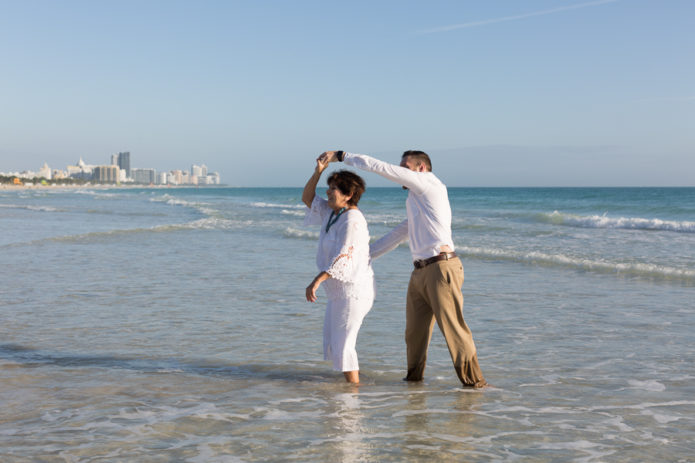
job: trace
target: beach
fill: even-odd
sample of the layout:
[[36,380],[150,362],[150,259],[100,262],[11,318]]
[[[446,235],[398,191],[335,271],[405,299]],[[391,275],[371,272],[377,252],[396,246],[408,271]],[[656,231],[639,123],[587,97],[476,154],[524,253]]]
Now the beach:
[[[423,383],[405,383],[405,290],[412,266],[407,244],[374,261],[377,297],[357,340],[362,386],[351,386],[322,359],[323,293],[315,305],[305,302],[304,289],[314,276],[318,229],[304,227],[300,188],[157,188],[1,187],[0,192],[0,257],[3,263],[0,317],[0,460],[4,462],[49,461],[174,461],[207,462],[305,461],[502,461],[553,462],[692,461],[695,450],[695,334],[695,188],[449,188],[455,244],[464,266],[464,316],[473,333],[482,370],[493,388],[466,390],[459,385],[442,336],[435,327]],[[405,219],[405,192],[397,188],[368,188],[360,203],[374,240]]]

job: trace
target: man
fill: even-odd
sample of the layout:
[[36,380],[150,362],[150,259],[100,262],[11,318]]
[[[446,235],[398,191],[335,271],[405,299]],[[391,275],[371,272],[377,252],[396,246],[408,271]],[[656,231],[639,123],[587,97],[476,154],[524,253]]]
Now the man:
[[414,266],[408,287],[406,309],[406,338],[408,370],[405,381],[422,381],[424,372],[428,347],[435,319],[445,338],[457,375],[465,387],[479,388],[487,385],[479,366],[474,341],[462,314],[463,300],[461,289],[464,277],[462,264],[454,252],[451,228],[451,210],[446,187],[433,173],[429,156],[421,151],[405,151],[399,167],[367,156],[340,151],[326,151],[320,157],[331,162],[343,162],[348,165],[380,175],[401,185],[409,191],[406,203],[407,219],[382,238],[371,245],[371,257],[376,258],[394,249],[408,238]]

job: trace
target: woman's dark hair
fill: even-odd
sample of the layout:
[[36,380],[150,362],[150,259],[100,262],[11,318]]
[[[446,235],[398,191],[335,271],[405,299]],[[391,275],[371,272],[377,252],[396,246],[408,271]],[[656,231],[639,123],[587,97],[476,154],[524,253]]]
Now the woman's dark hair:
[[349,206],[355,206],[357,205],[362,194],[366,190],[366,185],[363,179],[358,175],[353,172],[346,170],[341,170],[333,173],[328,177],[327,182],[328,185],[334,185],[342,194],[347,196],[351,195],[351,197],[348,201]]
[[416,160],[420,164],[425,164],[427,171],[432,172],[432,165],[431,161],[429,157],[425,152],[416,150],[411,150],[403,152],[402,159],[407,157],[411,157]]

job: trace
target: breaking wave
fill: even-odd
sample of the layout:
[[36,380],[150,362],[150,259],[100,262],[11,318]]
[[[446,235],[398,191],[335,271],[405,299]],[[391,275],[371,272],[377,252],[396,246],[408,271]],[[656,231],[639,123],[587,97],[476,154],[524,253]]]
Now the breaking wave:
[[305,216],[305,212],[300,210],[293,210],[283,209],[282,208],[281,213],[285,215],[289,215],[297,217],[303,217]]
[[275,203],[257,202],[253,202],[250,206],[265,208],[271,208],[294,209],[306,209],[306,206],[303,204],[279,204]]
[[526,264],[556,267],[561,267],[599,273],[621,275],[628,275],[651,278],[681,280],[695,285],[695,270],[645,263],[625,263],[573,257],[561,254],[551,254],[533,251],[529,252],[492,248],[456,246],[456,251],[460,256],[469,258],[501,260]]
[[85,190],[82,189],[74,191],[75,194],[79,194],[92,196],[96,198],[112,198],[121,197],[123,194],[115,193],[111,193],[100,191],[96,191],[87,189]]
[[540,214],[540,220],[543,222],[560,225],[583,228],[601,228],[668,231],[684,233],[695,233],[695,222],[689,221],[673,221],[657,219],[619,217],[619,218],[606,217],[606,214],[602,215],[582,216],[562,213],[557,210],[552,213]]
[[155,197],[150,199],[151,202],[162,202],[170,205],[179,206],[199,208],[205,206],[210,206],[206,203],[197,202],[193,202],[180,199],[167,194],[164,195],[159,197]]
[[11,204],[0,204],[0,208],[15,209],[22,209],[40,212],[65,212],[65,210],[48,206],[21,205]]
[[314,240],[319,238],[319,232],[317,232],[306,230],[297,229],[292,227],[289,227],[284,230],[283,235],[289,238],[306,239],[310,239]]

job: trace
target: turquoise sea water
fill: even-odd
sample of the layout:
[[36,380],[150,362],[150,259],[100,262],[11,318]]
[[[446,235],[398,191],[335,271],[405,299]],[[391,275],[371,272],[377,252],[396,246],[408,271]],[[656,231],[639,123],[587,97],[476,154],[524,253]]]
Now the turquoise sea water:
[[[323,300],[311,305],[303,300],[304,289],[316,273],[314,262],[318,230],[302,227],[301,188],[247,189],[222,188],[116,189],[0,190],[0,461],[189,461],[193,462],[262,461],[694,461],[695,447],[695,188],[453,188],[449,191],[454,215],[454,241],[465,268],[465,317],[474,334],[483,372],[494,387],[480,392],[460,389],[441,335],[434,332],[424,383],[404,384],[404,300],[411,259],[406,245],[375,261],[377,299],[361,330],[357,345],[364,385],[350,388],[322,357]],[[371,188],[359,203],[376,238],[404,219],[405,192],[396,188]]]

